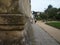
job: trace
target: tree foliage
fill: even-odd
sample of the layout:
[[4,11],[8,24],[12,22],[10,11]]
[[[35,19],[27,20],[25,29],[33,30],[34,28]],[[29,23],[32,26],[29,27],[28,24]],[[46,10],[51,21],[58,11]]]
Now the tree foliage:
[[50,5],[49,4],[48,9],[53,8],[53,7],[54,6]]
[[60,20],[60,8],[56,8],[51,5],[49,5],[47,9],[42,13],[42,12],[38,15],[37,16],[37,12],[33,11],[34,16],[40,19],[45,20]]
[[57,15],[58,9],[53,7],[54,6],[49,5],[47,9],[46,8],[45,12],[48,16],[48,19],[56,20],[58,18],[55,18],[59,16]]

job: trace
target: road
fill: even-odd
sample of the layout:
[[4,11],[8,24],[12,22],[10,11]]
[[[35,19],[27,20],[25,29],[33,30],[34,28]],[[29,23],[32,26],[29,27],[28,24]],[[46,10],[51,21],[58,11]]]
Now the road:
[[32,29],[33,27],[35,41],[36,43],[34,44],[39,45],[60,45],[57,41],[53,39],[50,35],[39,26],[36,24],[32,24]]

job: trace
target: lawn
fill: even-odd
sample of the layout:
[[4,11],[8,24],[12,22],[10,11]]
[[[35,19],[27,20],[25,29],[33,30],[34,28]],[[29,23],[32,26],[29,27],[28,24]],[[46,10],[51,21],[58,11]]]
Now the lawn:
[[45,23],[56,28],[60,29],[60,22],[48,22],[50,23]]

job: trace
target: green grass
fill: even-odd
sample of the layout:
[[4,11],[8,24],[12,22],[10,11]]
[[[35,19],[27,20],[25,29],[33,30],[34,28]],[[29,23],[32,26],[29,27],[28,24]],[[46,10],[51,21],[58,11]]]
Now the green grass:
[[60,22],[48,22],[50,23],[45,23],[56,28],[60,29]]

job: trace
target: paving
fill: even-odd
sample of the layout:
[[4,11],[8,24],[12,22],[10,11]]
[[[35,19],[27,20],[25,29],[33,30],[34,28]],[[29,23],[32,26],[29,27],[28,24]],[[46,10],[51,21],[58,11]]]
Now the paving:
[[37,21],[37,24],[42,28],[48,33],[50,34],[48,35],[51,35],[54,39],[60,43],[60,29],[55,28],[51,26],[47,25],[43,22],[41,21]]
[[36,24],[32,24],[33,32],[34,32],[35,44],[38,45],[60,45],[57,41],[56,43],[56,40],[55,40],[45,31],[39,26]]

